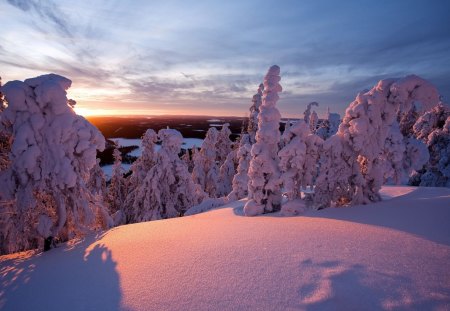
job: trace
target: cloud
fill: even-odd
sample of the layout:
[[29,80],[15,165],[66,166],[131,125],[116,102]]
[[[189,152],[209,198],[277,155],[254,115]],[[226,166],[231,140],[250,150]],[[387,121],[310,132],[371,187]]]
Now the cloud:
[[53,25],[56,31],[68,37],[73,37],[72,31],[70,26],[67,21],[67,16],[60,10],[56,4],[50,1],[44,2],[45,1],[22,0],[6,0],[9,4],[25,12],[34,13],[38,14],[42,19],[44,21],[49,23]]
[[280,104],[285,111],[296,113],[304,103],[315,101],[334,107],[341,112],[361,89],[372,87],[380,78],[405,75],[415,73],[436,83],[445,96],[449,98],[450,72],[450,31],[447,14],[450,4],[444,1],[431,5],[420,1],[411,1],[407,6],[397,1],[366,2],[358,4],[348,2],[336,6],[333,1],[320,0],[301,5],[294,1],[285,1],[278,3],[252,0],[239,3],[233,2],[136,1],[133,6],[126,2],[80,0],[75,2],[26,0],[8,0],[9,5],[5,5],[5,30],[0,35],[0,65],[25,75],[32,71],[61,73],[71,79],[78,85],[125,90],[117,99],[129,105],[152,101],[165,105],[220,106],[240,111],[245,110],[269,66],[276,63],[281,66],[283,91]]

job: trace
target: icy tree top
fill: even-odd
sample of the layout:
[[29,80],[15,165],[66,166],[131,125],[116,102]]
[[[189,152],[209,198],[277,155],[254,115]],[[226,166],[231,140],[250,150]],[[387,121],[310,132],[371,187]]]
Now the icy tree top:
[[12,147],[12,157],[15,162],[13,169],[18,175],[22,185],[26,184],[30,179],[38,183],[44,180],[51,180],[52,185],[61,189],[75,186],[78,177],[87,178],[90,170],[96,163],[96,149],[103,150],[105,142],[101,133],[84,118],[75,114],[73,110],[68,104],[66,93],[72,82],[68,79],[54,74],[48,74],[23,81],[12,81],[4,85],[3,90],[9,102],[8,108],[3,112],[2,122],[12,124],[8,129],[15,138]]
[[263,105],[270,107],[275,107],[276,102],[279,98],[278,93],[282,91],[282,88],[279,82],[281,80],[280,73],[280,67],[276,65],[272,65],[269,69],[264,79],[264,96]]
[[440,96],[437,88],[427,81],[415,75],[409,75],[394,82],[390,87],[390,93],[389,100],[394,103],[401,104],[399,108],[400,111],[407,112],[415,105],[419,108],[418,111],[423,112],[430,110],[439,103]]
[[161,129],[158,133],[159,138],[162,142],[162,148],[168,150],[177,154],[180,152],[182,143],[183,142],[183,138],[180,132],[174,129]]

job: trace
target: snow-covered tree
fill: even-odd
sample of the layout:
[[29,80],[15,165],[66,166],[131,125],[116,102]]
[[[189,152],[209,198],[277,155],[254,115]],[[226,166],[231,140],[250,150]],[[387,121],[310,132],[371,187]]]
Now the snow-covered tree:
[[343,135],[334,135],[324,141],[319,161],[320,171],[315,183],[314,196],[314,206],[319,209],[327,207],[331,205],[346,205],[352,202],[354,195],[356,186],[363,182],[363,177],[361,174],[359,164],[354,157],[353,151],[348,144],[345,143]]
[[173,129],[162,129],[158,132],[158,136],[162,143],[161,149],[157,153],[155,165],[150,170],[137,191],[132,209],[127,210],[127,223],[131,223],[182,216],[187,209],[199,203],[202,198],[198,196],[198,191],[188,171],[187,166],[178,156],[183,139],[182,135],[177,131]]
[[428,149],[430,156],[429,162],[411,178],[410,183],[414,185],[427,186],[439,186],[450,187],[450,107],[443,103],[439,104],[418,118],[417,122],[413,125],[414,136],[424,142]]
[[[379,193],[385,174],[384,168],[386,159],[383,155],[385,144],[399,113],[410,110],[415,102],[420,101],[423,106],[433,105],[433,101],[439,98],[436,89],[427,82],[416,76],[409,76],[398,80],[393,79],[381,80],[376,86],[366,93],[360,93],[347,109],[344,118],[334,139],[324,145],[323,157],[327,157],[330,159],[322,159],[320,176],[317,181],[315,199],[318,207],[328,206],[333,202],[338,205],[345,204],[359,204],[381,200]],[[339,168],[342,172],[335,174],[337,162],[341,162]],[[355,167],[355,162],[359,167]]]
[[250,113],[248,127],[247,131],[249,135],[251,144],[254,144],[256,140],[255,140],[257,129],[258,131],[258,116],[260,111],[260,107],[262,103],[262,94],[263,96],[264,85],[260,84],[258,88],[257,93],[253,96],[252,100],[253,104],[250,108]]
[[232,181],[235,174],[238,163],[237,152],[238,154],[238,149],[234,149],[229,152],[227,157],[223,164],[220,167],[219,172],[218,183],[217,196],[220,197],[228,195],[232,190]]
[[114,218],[116,224],[126,223],[126,215],[133,213],[127,211],[128,209],[132,210],[138,190],[142,184],[148,173],[154,165],[156,161],[156,152],[155,148],[158,137],[155,131],[148,128],[142,137],[142,152],[140,157],[135,161],[131,167],[132,173],[127,184],[127,192],[122,211],[116,214]]
[[248,182],[249,180],[248,175],[249,165],[251,157],[251,149],[250,138],[248,134],[244,134],[241,138],[240,145],[237,151],[236,158],[237,156],[238,162],[237,173],[233,176],[232,185],[232,190],[227,197],[228,201],[233,201],[247,197],[248,193]]
[[27,80],[8,82],[2,89],[8,101],[8,107],[3,111],[1,119],[2,125],[12,138],[11,151],[9,155],[11,162],[10,166],[0,173],[0,201],[12,203],[12,213],[2,216],[2,225],[0,230],[1,252],[12,252],[40,246],[43,240],[55,238],[66,240],[84,232],[88,229],[100,226],[105,227],[110,224],[110,219],[103,207],[96,205],[86,184],[89,178],[89,172],[96,163],[96,150],[103,150],[105,141],[101,133],[84,118],[75,114],[66,97],[66,90],[71,86],[71,81],[54,73]]
[[215,127],[211,127],[207,133],[200,150],[193,155],[194,169],[193,167],[192,178],[196,184],[200,185],[201,189],[206,192],[212,198],[217,197],[219,168],[216,160],[217,158],[217,145],[219,133]]
[[311,133],[315,133],[317,127],[318,121],[319,119],[317,114],[316,111],[313,111],[310,117],[309,122],[309,126]]
[[90,176],[88,181],[87,184],[88,189],[95,195],[99,195],[105,199],[106,200],[107,195],[106,178],[104,173],[101,167],[100,166],[100,159],[96,159],[96,164],[91,168],[90,172]]
[[244,207],[244,214],[251,216],[279,210],[281,203],[280,174],[278,166],[279,162],[278,154],[278,145],[280,141],[280,136],[279,125],[281,117],[276,105],[279,98],[278,93],[282,91],[282,87],[279,83],[280,79],[280,68],[276,65],[270,67],[264,79],[264,91],[263,99],[258,118],[258,130],[256,134],[256,143],[252,145],[251,154],[251,158],[249,170],[249,200]]
[[398,122],[395,120],[391,127],[388,135],[386,139],[384,149],[380,157],[384,167],[384,177],[385,183],[402,184],[406,184],[408,181],[411,174],[416,171],[421,169],[428,160],[429,158],[429,154],[426,145],[422,142],[413,137],[404,137],[401,132]]
[[127,194],[127,182],[124,177],[124,170],[121,165],[122,165],[122,158],[120,150],[117,148],[115,148],[113,153],[114,159],[114,163],[112,171],[112,175],[108,189],[107,200],[109,207],[110,213],[114,214],[119,211],[123,210]]
[[229,128],[229,123],[222,124],[222,128],[219,132],[217,136],[216,149],[216,160],[218,163],[219,167],[224,163],[229,154],[232,150],[232,146],[233,142],[230,139],[231,132]]
[[311,134],[310,130],[304,120],[299,120],[288,130],[291,132],[290,139],[285,147],[279,151],[280,163],[282,174],[281,178],[283,182],[283,186],[289,200],[299,199],[301,188],[313,187],[315,179],[317,175],[317,164],[320,150],[324,141],[316,135]]
[[341,116],[337,113],[331,113],[329,109],[329,107],[327,113],[327,118],[323,121],[319,128],[315,131],[316,135],[317,135],[324,140],[328,139],[328,138],[337,133],[339,127],[341,120],[340,122]]
[[11,147],[11,137],[7,132],[2,124],[2,112],[6,109],[7,105],[6,98],[5,100],[4,95],[1,90],[2,85],[1,78],[0,76],[0,171],[4,170],[9,166],[10,162],[9,158],[9,154]]
[[216,160],[218,164],[219,168],[219,175],[217,181],[217,189],[216,196],[219,197],[225,196],[231,192],[232,188],[232,179],[236,172],[237,164],[237,148],[233,149],[233,143],[229,137],[231,133],[228,123],[225,123],[222,128],[218,135],[218,139],[216,144],[217,156]]
[[304,120],[306,123],[306,124],[310,125],[310,121],[311,111],[312,106],[318,106],[320,105],[316,102],[312,102],[307,105],[307,109],[304,112]]

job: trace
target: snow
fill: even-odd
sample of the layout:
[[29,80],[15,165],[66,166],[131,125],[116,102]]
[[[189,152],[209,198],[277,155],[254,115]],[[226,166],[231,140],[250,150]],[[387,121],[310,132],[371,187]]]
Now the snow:
[[223,207],[198,215],[117,227],[97,236],[91,236],[82,241],[69,243],[47,253],[33,255],[29,252],[0,257],[0,310],[60,310],[63,305],[65,310],[357,310],[448,310],[450,306],[450,189],[438,188],[384,187],[382,192],[393,199],[368,205],[349,208],[331,208],[319,211],[308,211],[304,216],[280,217],[279,213],[255,217],[241,217],[244,201],[238,201]]

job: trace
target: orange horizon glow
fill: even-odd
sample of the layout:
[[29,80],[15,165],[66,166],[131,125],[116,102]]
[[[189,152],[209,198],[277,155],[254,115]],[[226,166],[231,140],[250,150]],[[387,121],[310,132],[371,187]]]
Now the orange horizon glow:
[[80,106],[80,107],[75,106],[73,109],[79,115],[86,117],[105,117],[124,116],[122,117],[131,116],[153,116],[176,115],[196,116],[225,117],[248,117],[248,114],[239,115],[226,113],[225,111],[216,113],[208,113],[192,110],[188,112],[184,110],[169,109],[167,110],[146,109],[138,110],[134,109],[130,110],[120,109],[94,109]]

